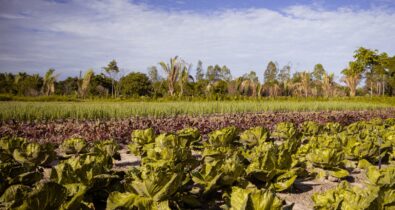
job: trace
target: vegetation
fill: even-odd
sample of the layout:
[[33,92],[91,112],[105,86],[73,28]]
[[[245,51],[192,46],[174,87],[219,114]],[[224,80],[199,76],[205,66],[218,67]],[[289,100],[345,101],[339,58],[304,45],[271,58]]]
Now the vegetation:
[[[277,100],[244,100],[234,101],[189,101],[139,102],[90,101],[82,102],[20,102],[14,101],[0,102],[0,120],[43,120],[66,119],[89,119],[93,120],[98,119],[121,119],[139,116],[163,117],[167,116],[188,115],[193,116],[213,114],[240,113],[251,113],[273,111],[314,111],[347,110],[368,110],[384,108],[390,108],[394,106],[395,100],[390,98],[378,100],[367,98],[358,98],[350,100],[345,99],[319,100],[312,99],[308,100],[291,99]],[[141,89],[136,88],[129,91],[137,91]]]
[[[152,128],[141,130],[134,130],[128,143],[128,149],[139,159],[138,165],[123,169],[114,167],[115,161],[122,158],[119,145],[110,139],[89,143],[82,139],[75,138],[67,139],[59,145],[33,143],[21,138],[4,137],[0,139],[0,207],[8,209],[174,209],[292,209],[292,204],[279,197],[280,191],[289,194],[300,193],[296,181],[319,179],[328,182],[339,182],[335,188],[313,194],[314,209],[393,209],[395,202],[395,118],[384,120],[359,121],[344,127],[335,122],[320,124],[311,121],[303,123],[299,129],[292,123],[286,122],[278,123],[272,131],[263,127],[255,127],[242,131],[233,126],[212,131],[204,141],[198,129],[188,128],[172,133],[155,134]],[[366,187],[350,186],[347,180],[352,180],[352,172],[359,170],[367,176],[360,183]],[[51,172],[45,176],[44,171]]]
[[[323,65],[317,63],[312,70],[295,71],[291,77],[291,67],[287,65],[281,68],[271,60],[263,72],[252,71],[240,77],[232,78],[231,70],[225,65],[208,65],[205,74],[202,61],[197,63],[195,79],[191,76],[192,64],[188,63],[177,56],[170,59],[169,63],[158,62],[165,76],[161,77],[156,66],[149,67],[148,76],[142,73],[132,73],[125,75],[121,73],[116,60],[112,60],[103,70],[102,74],[95,74],[91,71],[87,72],[84,77],[69,77],[61,81],[57,79],[60,74],[55,74],[55,69],[51,69],[42,77],[36,74],[32,75],[25,73],[12,74],[8,73],[0,73],[0,94],[7,94],[20,96],[57,95],[83,98],[87,97],[118,98],[127,98],[141,96],[157,98],[168,97],[189,97],[220,98],[245,96],[254,98],[286,96],[301,97],[366,96],[391,96],[395,95],[395,56],[390,56],[385,53],[380,53],[376,50],[367,49],[361,47],[354,52],[354,59],[342,72],[343,76],[340,84],[335,81],[335,75],[326,71]],[[263,76],[263,83],[259,82],[257,74]],[[136,92],[130,91],[132,87],[140,87]],[[365,81],[364,86],[360,86],[360,81]],[[140,81],[139,77],[144,78]]]

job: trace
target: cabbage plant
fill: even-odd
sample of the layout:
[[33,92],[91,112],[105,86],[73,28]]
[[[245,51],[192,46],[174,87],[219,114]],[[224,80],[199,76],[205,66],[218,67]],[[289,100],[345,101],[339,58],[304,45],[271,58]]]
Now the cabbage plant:
[[135,130],[132,132],[132,136],[130,144],[128,146],[129,150],[135,155],[140,157],[144,157],[146,154],[148,149],[149,149],[147,146],[155,142],[155,134],[153,129],[151,128],[147,128],[149,129],[141,130]]
[[279,198],[273,192],[264,189],[260,190],[255,188],[250,188],[244,189],[237,187],[232,187],[232,191],[230,197],[230,210],[262,210],[267,209],[274,210],[278,209],[278,210],[282,209],[284,201]]
[[270,134],[269,130],[267,128],[261,127],[255,127],[247,130],[246,130],[240,134],[240,143],[246,148],[252,148],[252,147],[263,143],[269,140]]

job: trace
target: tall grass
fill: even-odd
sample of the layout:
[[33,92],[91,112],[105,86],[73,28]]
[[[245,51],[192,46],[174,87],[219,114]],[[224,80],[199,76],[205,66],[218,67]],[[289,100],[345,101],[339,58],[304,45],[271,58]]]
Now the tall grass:
[[158,117],[182,115],[189,115],[193,116],[220,113],[244,113],[255,112],[278,111],[317,111],[340,110],[368,110],[392,107],[390,104],[378,102],[377,103],[358,101],[348,101],[340,100],[336,101],[288,100],[273,100],[257,101],[197,101],[189,102],[185,101],[167,102],[111,102],[99,101],[77,102],[31,102],[9,101],[0,102],[0,120],[21,120],[25,121],[40,120],[71,119],[80,119],[78,120],[88,119],[92,120],[99,119],[120,119],[139,116],[149,116]]

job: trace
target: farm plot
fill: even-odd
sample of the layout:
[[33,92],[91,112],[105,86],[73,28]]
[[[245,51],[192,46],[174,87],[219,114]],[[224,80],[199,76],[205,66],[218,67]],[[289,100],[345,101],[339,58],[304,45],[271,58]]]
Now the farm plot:
[[0,121],[6,121],[10,120],[21,121],[52,120],[63,120],[67,119],[76,120],[115,120],[128,119],[132,117],[171,117],[183,115],[194,116],[199,116],[213,114],[229,114],[250,113],[275,112],[281,112],[290,111],[294,112],[317,111],[334,111],[347,110],[351,111],[374,110],[394,107],[394,99],[388,97],[388,102],[377,100],[369,100],[365,98],[358,100],[351,99],[345,100],[336,99],[324,100],[308,100],[294,98],[296,99],[276,100],[257,100],[235,101],[195,101],[191,102],[187,101],[161,102],[115,102],[97,101],[75,102],[22,102],[18,101],[0,102]]
[[[75,138],[68,139],[57,145],[51,143],[39,144],[20,138],[10,138],[4,137],[0,140],[1,158],[1,166],[0,204],[2,208],[35,209],[213,209],[388,209],[395,208],[395,119],[359,121],[346,126],[334,122],[319,124],[311,121],[302,123],[299,128],[288,122],[276,123],[272,131],[263,127],[255,127],[242,131],[232,126],[210,132],[204,140],[197,128],[187,128],[170,133],[156,134],[152,128],[141,130],[134,130],[126,147],[122,149],[116,141],[108,140],[90,142]],[[133,154],[134,159],[125,160],[127,151]]]
[[343,126],[348,125],[354,122],[364,120],[370,120],[376,118],[384,119],[391,118],[395,118],[395,108],[384,109],[365,111],[331,111],[309,112],[276,112],[256,113],[234,114],[220,114],[204,116],[182,116],[157,118],[151,117],[136,117],[120,120],[75,120],[69,119],[63,120],[27,121],[0,121],[0,136],[10,136],[25,137],[32,141],[44,143],[47,142],[59,143],[68,138],[76,137],[91,141],[107,139],[113,139],[120,143],[124,143],[130,140],[130,134],[133,130],[140,129],[153,128],[156,133],[171,132],[175,132],[184,128],[193,127],[198,128],[203,137],[212,131],[229,126],[235,126],[242,130],[257,126],[262,126],[272,130],[277,123],[284,122],[291,122],[298,126],[307,121],[314,121],[323,124],[329,122],[338,122]]

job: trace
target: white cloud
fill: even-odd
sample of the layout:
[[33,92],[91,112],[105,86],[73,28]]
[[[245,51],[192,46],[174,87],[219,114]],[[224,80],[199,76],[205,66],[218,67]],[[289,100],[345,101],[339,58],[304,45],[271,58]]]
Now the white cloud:
[[360,46],[377,49],[391,54],[395,54],[395,14],[384,9],[356,10],[346,8],[330,11],[321,8],[317,9],[307,6],[297,6],[286,8],[281,12],[264,9],[232,10],[219,11],[209,14],[201,14],[190,11],[165,11],[144,5],[131,3],[127,0],[111,1],[89,1],[77,0],[67,4],[37,1],[10,1],[5,8],[0,9],[0,70],[5,71],[18,71],[43,72],[50,67],[54,67],[65,75],[75,74],[92,66],[98,70],[114,58],[118,60],[120,66],[127,71],[145,71],[148,66],[155,65],[162,60],[168,61],[171,56],[179,55],[187,61],[196,64],[198,59],[202,60],[205,66],[213,64],[227,65],[232,71],[233,75],[239,76],[250,70],[255,70],[261,76],[267,64],[271,59],[282,65],[292,62],[294,70],[311,70],[316,63],[322,63],[327,70],[338,74],[352,57],[353,51]]

